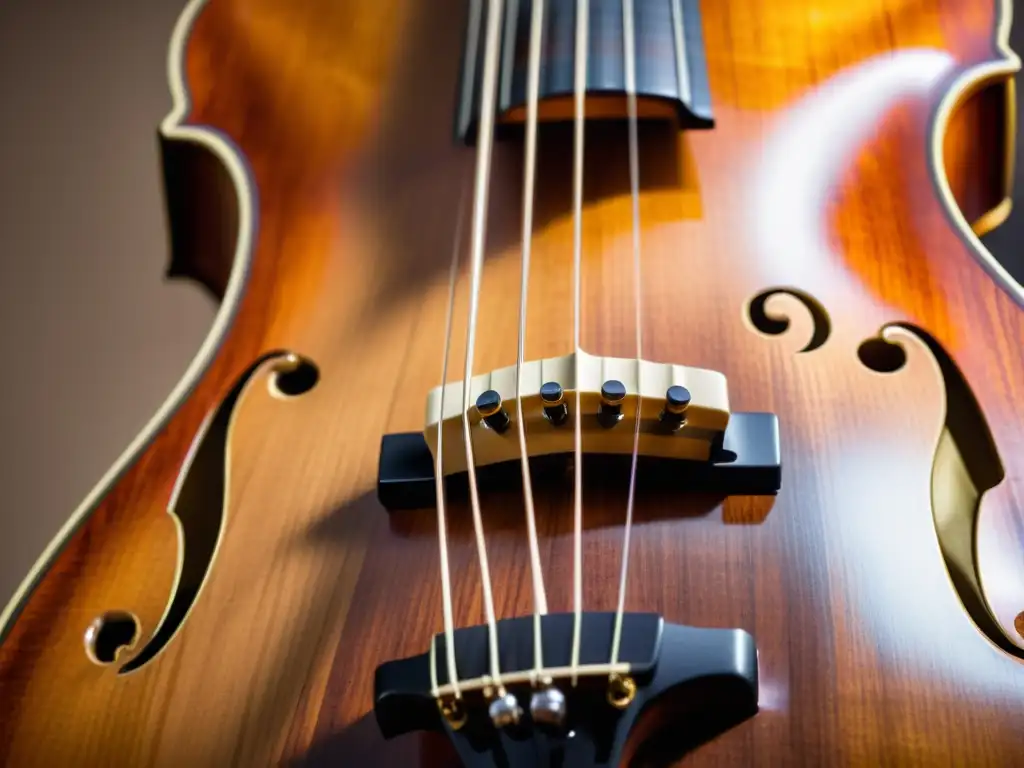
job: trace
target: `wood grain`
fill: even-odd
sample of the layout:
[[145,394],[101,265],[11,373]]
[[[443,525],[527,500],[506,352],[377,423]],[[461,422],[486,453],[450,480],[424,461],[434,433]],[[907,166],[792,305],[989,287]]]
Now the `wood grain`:
[[[441,623],[436,527],[431,510],[388,517],[373,497],[378,441],[384,432],[421,429],[426,392],[440,383],[448,260],[473,152],[451,145],[450,130],[464,4],[445,3],[210,0],[187,40],[188,123],[214,127],[244,152],[258,191],[259,230],[244,296],[214,362],[171,420],[74,532],[21,606],[0,648],[0,760],[9,765],[300,765],[447,764],[445,745],[416,736],[383,743],[370,714],[373,671],[382,660],[423,651]],[[760,714],[690,756],[700,765],[1007,765],[1023,751],[1024,666],[983,638],[956,597],[936,545],[931,470],[947,410],[945,384],[932,354],[911,332],[893,331],[908,360],[895,374],[875,373],[857,358],[862,343],[897,321],[924,329],[949,353],[973,390],[1003,464],[1004,478],[982,500],[978,547],[988,597],[1008,634],[1024,605],[1024,432],[1018,412],[1024,397],[1024,315],[1011,287],[993,278],[984,257],[946,211],[931,174],[929,121],[951,82],[894,97],[818,196],[801,196],[800,154],[778,149],[827,93],[852,122],[865,104],[843,100],[845,75],[865,72],[871,59],[887,75],[921,48],[947,57],[951,72],[1004,57],[996,44],[997,8],[981,0],[785,0],[763,4],[702,3],[717,127],[701,134],[641,133],[644,358],[718,369],[727,375],[733,409],[777,412],[783,427],[785,486],[768,515],[732,514],[714,499],[639,493],[626,606],[694,625],[744,627],[758,639],[763,689]],[[233,427],[225,531],[210,577],[180,633],[162,655],[130,676],[93,665],[83,652],[83,630],[104,610],[129,610],[141,620],[144,645],[168,602],[179,544],[166,506],[183,459],[205,415],[258,354],[282,347],[316,360],[322,380],[310,393],[286,401],[255,385],[239,407]],[[587,134],[582,346],[593,355],[635,356],[626,133],[619,127],[594,127]],[[572,352],[570,133],[553,128],[541,140],[526,357],[548,357]],[[497,148],[475,370],[482,372],[515,362],[519,276],[520,148],[511,143]],[[532,610],[521,499],[485,491],[483,501],[497,612],[507,617]],[[585,492],[584,597],[588,609],[614,609],[625,503],[625,477],[620,493]],[[542,559],[551,610],[566,610],[571,601],[571,483],[537,490]],[[979,151],[977,126],[993,124],[963,112],[941,147],[963,207],[991,196],[1002,153]],[[799,302],[782,294],[770,306],[792,320],[788,333],[770,338],[743,319],[750,298],[778,285],[810,294],[828,312],[832,332],[823,347],[801,355],[813,322]],[[449,531],[458,623],[482,622],[479,575],[467,509],[455,508]],[[466,274],[460,276],[451,359],[465,354]],[[763,174],[772,151],[792,161],[782,176]],[[991,103],[969,102],[976,115],[991,115]]]

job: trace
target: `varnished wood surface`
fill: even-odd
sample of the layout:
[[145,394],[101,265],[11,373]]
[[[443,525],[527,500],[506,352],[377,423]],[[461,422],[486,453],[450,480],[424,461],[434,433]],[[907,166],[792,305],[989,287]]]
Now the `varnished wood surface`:
[[[243,299],[210,369],[171,421],[83,522],[26,600],[0,648],[0,756],[8,765],[301,765],[444,764],[444,745],[418,736],[382,743],[370,713],[373,669],[385,659],[421,652],[441,625],[435,522],[431,510],[388,518],[372,494],[381,434],[421,428],[426,391],[439,383],[449,256],[460,197],[474,157],[450,143],[451,101],[460,48],[461,4],[307,2],[290,4],[212,0],[199,17],[187,46],[188,122],[221,130],[245,154],[258,190],[259,231]],[[932,515],[932,467],[946,412],[944,381],[929,350],[905,332],[906,365],[894,374],[878,374],[861,364],[856,349],[887,323],[906,322],[928,331],[959,365],[987,421],[1006,476],[983,500],[978,544],[988,593],[1007,633],[1024,605],[1022,429],[1024,312],[947,214],[935,190],[929,160],[930,118],[946,90],[899,96],[838,170],[839,186],[811,217],[758,217],[770,198],[795,199],[796,172],[758,195],[759,169],[786,120],[877,54],[925,47],[949,53],[955,69],[1004,57],[996,45],[996,7],[980,0],[888,0],[883,3],[787,0],[768,4],[703,3],[704,28],[718,127],[700,134],[641,133],[644,358],[719,369],[728,376],[732,408],[775,411],[783,423],[785,485],[767,519],[756,525],[717,499],[639,496],[626,607],[660,611],[672,622],[748,628],[760,645],[761,714],[689,756],[692,764],[1007,765],[1023,752],[1024,665],[985,641],[956,598],[938,551]],[[87,661],[81,635],[104,610],[130,610],[141,620],[144,644],[163,613],[174,576],[178,540],[166,506],[181,463],[206,413],[261,351],[291,348],[317,362],[322,380],[308,395],[284,401],[255,385],[238,408],[230,451],[230,492],[225,533],[208,581],[182,631],[159,658],[127,677]],[[596,129],[588,133],[582,345],[591,354],[635,356],[625,131]],[[566,355],[572,344],[570,172],[567,131],[542,137],[526,357]],[[520,150],[510,144],[497,149],[476,369],[485,371],[515,362]],[[505,616],[532,610],[521,500],[483,493],[496,609]],[[615,607],[626,483],[621,493],[585,494],[585,605],[602,610]],[[551,610],[568,610],[571,598],[571,485],[537,494],[542,557]],[[788,334],[768,338],[743,320],[753,295],[780,285],[811,295],[830,316],[831,333],[822,348],[802,354],[812,321],[798,302],[781,296],[773,306],[793,319]],[[468,511],[456,508],[450,534],[457,619],[461,625],[483,620]],[[809,252],[806,231],[781,231],[782,250],[754,234],[757,220],[820,227],[825,239]],[[954,169],[950,183],[962,199],[982,200],[998,174],[986,165],[976,181]],[[450,380],[460,378],[466,307],[465,275],[460,282]],[[979,155],[966,128],[945,140],[946,162]]]

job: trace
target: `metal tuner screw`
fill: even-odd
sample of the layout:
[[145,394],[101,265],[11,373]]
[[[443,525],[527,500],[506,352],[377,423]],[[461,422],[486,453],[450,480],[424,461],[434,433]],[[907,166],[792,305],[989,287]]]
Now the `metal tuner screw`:
[[500,394],[494,390],[487,390],[479,395],[476,401],[476,407],[486,425],[498,433],[504,432],[509,427],[510,418],[503,406]]
[[459,730],[464,726],[468,718],[468,714],[462,700],[458,698],[454,698],[447,700],[438,700],[438,706],[442,715],[449,724],[452,730]]
[[686,411],[691,401],[691,394],[684,386],[674,385],[669,387],[666,393],[665,405],[660,417],[661,424],[670,431],[677,431],[686,423]]
[[554,687],[547,687],[533,693],[530,703],[530,712],[534,722],[539,725],[559,728],[564,724],[567,713],[566,698],[560,690]]
[[633,702],[637,691],[636,684],[632,677],[616,674],[611,676],[607,693],[607,699],[610,704],[617,709],[624,710]]
[[515,696],[510,693],[506,692],[495,697],[489,704],[488,713],[496,728],[503,728],[518,724],[522,715],[522,711]]
[[601,386],[601,402],[598,413],[598,420],[602,427],[607,428],[613,427],[623,418],[622,407],[626,394],[626,389],[623,383],[617,380],[608,380]]
[[556,382],[546,382],[540,387],[540,392],[544,413],[549,422],[556,426],[563,424],[568,416],[568,406],[565,400],[563,388]]

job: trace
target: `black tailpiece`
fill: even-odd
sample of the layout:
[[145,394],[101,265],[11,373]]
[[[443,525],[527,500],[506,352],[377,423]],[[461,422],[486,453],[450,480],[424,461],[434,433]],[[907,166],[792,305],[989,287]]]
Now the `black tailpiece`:
[[[672,730],[670,739],[651,739],[639,748],[644,753],[667,751],[676,757],[757,713],[758,695],[757,652],[753,637],[743,630],[699,628],[668,624],[655,614],[625,614],[619,660],[630,665],[626,676],[636,692],[620,709],[609,701],[609,672],[603,668],[609,660],[615,614],[611,613],[584,613],[582,619],[579,663],[585,671],[574,687],[569,678],[574,621],[573,614],[550,614],[541,619],[544,669],[551,671],[552,686],[565,695],[565,720],[558,728],[535,722],[530,713],[531,696],[537,691],[522,674],[504,686],[524,711],[518,725],[499,728],[492,722],[485,693],[478,682],[489,670],[487,627],[479,625],[454,632],[456,665],[463,690],[462,711],[464,722],[454,724],[444,716],[431,688],[431,653],[381,664],[375,676],[375,716],[386,739],[417,730],[446,731],[467,768],[619,766],[627,741],[641,716]],[[498,621],[500,668],[503,676],[529,672],[533,667],[533,616]],[[442,698],[449,702],[444,635],[435,638],[434,663]]]

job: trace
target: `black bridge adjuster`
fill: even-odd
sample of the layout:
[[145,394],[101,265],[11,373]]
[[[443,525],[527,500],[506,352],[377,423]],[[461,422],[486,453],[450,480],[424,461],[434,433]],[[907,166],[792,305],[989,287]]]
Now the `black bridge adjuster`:
[[[775,495],[781,487],[781,455],[778,417],[772,413],[744,412],[731,414],[728,427],[713,447],[709,461],[701,461],[640,457],[639,462],[646,487],[673,487],[696,493],[720,493],[728,495]],[[422,433],[397,433],[384,435],[381,444],[377,489],[379,502],[389,511],[434,508],[436,500],[433,457]],[[477,468],[478,480],[491,488],[517,488],[521,481],[519,460]],[[564,465],[571,453],[534,458],[539,476],[543,476],[545,467]],[[446,478],[446,491],[458,494],[464,492],[467,482],[465,472]],[[586,456],[585,461],[628,465],[631,459],[628,455]]]

